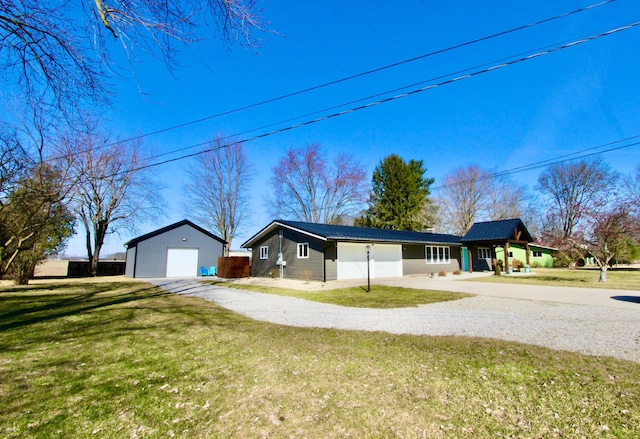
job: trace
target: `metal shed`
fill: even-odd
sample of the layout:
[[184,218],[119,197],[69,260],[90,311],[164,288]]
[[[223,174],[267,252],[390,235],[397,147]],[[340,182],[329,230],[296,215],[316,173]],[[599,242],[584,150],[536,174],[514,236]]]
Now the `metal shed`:
[[194,277],[198,275],[199,267],[206,267],[215,266],[219,257],[224,256],[225,241],[212,233],[186,219],[138,237],[127,242],[125,276],[135,278],[172,277]]

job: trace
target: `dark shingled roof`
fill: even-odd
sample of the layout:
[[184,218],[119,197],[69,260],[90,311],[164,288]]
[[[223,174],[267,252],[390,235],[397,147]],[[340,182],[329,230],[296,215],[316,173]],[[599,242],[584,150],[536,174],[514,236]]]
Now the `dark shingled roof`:
[[461,242],[465,244],[469,243],[495,241],[501,241],[506,242],[507,240],[514,239],[514,232],[517,228],[521,231],[520,241],[534,242],[534,240],[526,228],[520,218],[512,219],[474,223],[467,233],[462,237]]
[[195,224],[188,220],[184,219],[184,220],[178,222],[159,229],[132,239],[124,244],[128,248],[140,242],[159,235],[166,232],[184,225],[188,225],[201,232],[215,239],[224,244],[228,243],[219,237]]
[[256,240],[265,233],[272,230],[278,226],[289,228],[306,234],[313,235],[324,240],[367,242],[383,242],[406,243],[429,244],[438,244],[461,245],[460,237],[452,235],[422,232],[404,231],[339,225],[323,224],[283,220],[276,220],[263,229],[251,238],[241,245],[245,248],[250,248]]

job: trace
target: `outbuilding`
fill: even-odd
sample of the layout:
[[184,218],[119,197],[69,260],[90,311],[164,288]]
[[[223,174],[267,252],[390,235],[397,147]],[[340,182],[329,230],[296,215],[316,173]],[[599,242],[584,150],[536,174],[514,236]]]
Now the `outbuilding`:
[[199,267],[208,267],[217,265],[218,258],[224,255],[226,241],[186,219],[133,239],[127,242],[125,275],[134,278],[173,277],[191,277],[198,276]]

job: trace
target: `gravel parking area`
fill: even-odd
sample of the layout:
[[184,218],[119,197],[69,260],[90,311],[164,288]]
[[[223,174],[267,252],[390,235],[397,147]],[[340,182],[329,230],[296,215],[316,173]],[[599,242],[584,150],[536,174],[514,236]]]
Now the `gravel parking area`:
[[[169,291],[211,300],[230,310],[254,319],[290,326],[346,329],[351,330],[382,331],[395,334],[407,334],[440,336],[449,335],[493,338],[543,346],[555,349],[573,351],[591,355],[608,356],[640,362],[640,304],[629,304],[625,307],[594,305],[556,301],[537,300],[490,295],[480,295],[472,298],[420,306],[413,308],[385,309],[351,308],[281,296],[257,293],[202,284],[196,279],[157,279],[150,282]],[[457,282],[450,282],[453,291],[460,288]],[[494,284],[481,284],[490,289],[496,289]],[[441,289],[450,289],[442,283]]]

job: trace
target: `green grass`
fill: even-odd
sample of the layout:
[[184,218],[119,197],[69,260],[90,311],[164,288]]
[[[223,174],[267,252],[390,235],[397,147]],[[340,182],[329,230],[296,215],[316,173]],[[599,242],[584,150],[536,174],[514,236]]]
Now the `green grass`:
[[285,327],[254,321],[232,313],[202,299],[169,294],[143,283],[99,283],[0,288],[0,434],[3,438],[244,437],[250,438],[421,437],[612,437],[627,438],[640,436],[640,380],[637,363],[592,357],[512,343],[470,338],[432,337]]
[[377,285],[372,285],[369,293],[365,287],[354,287],[315,291],[304,291],[256,285],[215,281],[203,281],[203,283],[241,289],[256,292],[286,296],[350,307],[373,308],[391,308],[414,307],[420,305],[472,297],[472,294],[441,291],[423,290]]
[[607,273],[607,283],[599,283],[599,270],[581,268],[577,269],[543,268],[532,269],[533,274],[525,276],[492,276],[470,279],[475,282],[496,282],[503,283],[544,285],[574,287],[631,290],[640,290],[640,270],[635,269],[610,269]]

